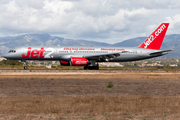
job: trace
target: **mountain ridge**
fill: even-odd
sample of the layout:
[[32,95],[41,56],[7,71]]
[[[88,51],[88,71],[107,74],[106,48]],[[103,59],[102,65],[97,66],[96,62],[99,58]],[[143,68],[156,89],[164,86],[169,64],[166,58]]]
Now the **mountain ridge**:
[[[23,46],[78,46],[76,47],[85,46],[90,46],[97,47],[95,46],[110,47],[135,47],[140,45],[147,37],[139,37],[126,40],[112,44],[101,42],[92,41],[88,40],[79,40],[67,39],[62,37],[52,36],[48,34],[24,34],[26,35],[21,35],[12,37],[10,36],[4,37],[0,37],[0,49],[2,54],[0,55],[5,55],[8,50],[16,47]],[[176,51],[174,51],[169,53],[166,57],[180,57],[180,34],[172,34],[170,35],[166,35],[162,44],[162,45],[161,49],[163,50],[172,49]]]

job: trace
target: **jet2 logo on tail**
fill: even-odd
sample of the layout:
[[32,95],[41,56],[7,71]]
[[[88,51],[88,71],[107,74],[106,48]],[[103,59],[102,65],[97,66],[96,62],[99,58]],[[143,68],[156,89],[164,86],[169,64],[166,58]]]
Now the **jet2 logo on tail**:
[[[159,36],[159,34],[167,27],[163,24],[160,28],[151,35],[149,37],[147,40],[147,41],[144,42],[145,46],[143,47],[146,48],[153,42],[155,38]],[[156,35],[153,35],[154,34]]]
[[27,54],[25,56],[25,53],[22,53],[22,57],[24,58],[28,58],[30,55],[31,58],[35,58],[39,57],[40,58],[44,58],[43,53],[45,51],[43,47],[39,50],[36,49],[32,50],[32,53],[31,51],[31,47],[29,47],[28,50]]
[[150,35],[147,41],[144,42],[145,45],[144,48],[147,48],[149,44],[150,45],[154,40],[154,36],[152,35]]

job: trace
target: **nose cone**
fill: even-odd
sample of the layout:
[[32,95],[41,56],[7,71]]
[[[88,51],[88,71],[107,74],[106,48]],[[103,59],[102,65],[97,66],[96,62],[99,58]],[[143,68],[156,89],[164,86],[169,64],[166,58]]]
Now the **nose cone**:
[[10,55],[8,54],[7,53],[4,57],[4,58],[9,59]]

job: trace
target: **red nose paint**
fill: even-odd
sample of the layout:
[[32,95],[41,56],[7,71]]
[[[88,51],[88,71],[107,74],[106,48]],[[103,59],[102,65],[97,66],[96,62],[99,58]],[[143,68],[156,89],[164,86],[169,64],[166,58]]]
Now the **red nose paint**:
[[22,53],[22,57],[25,58],[29,58],[29,57],[34,58],[41,57],[39,58],[44,58],[43,53],[45,51],[43,47],[39,50],[36,49],[32,50],[32,53],[31,51],[31,47],[28,47],[28,51],[26,55],[24,54],[26,53]]

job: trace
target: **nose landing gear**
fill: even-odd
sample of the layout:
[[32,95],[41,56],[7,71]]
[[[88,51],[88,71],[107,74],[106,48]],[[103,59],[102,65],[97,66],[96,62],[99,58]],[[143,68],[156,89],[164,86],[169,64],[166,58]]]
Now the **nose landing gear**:
[[27,66],[24,66],[24,70],[27,70]]
[[25,60],[23,61],[22,59],[21,62],[23,62],[24,70],[27,70],[27,65]]

